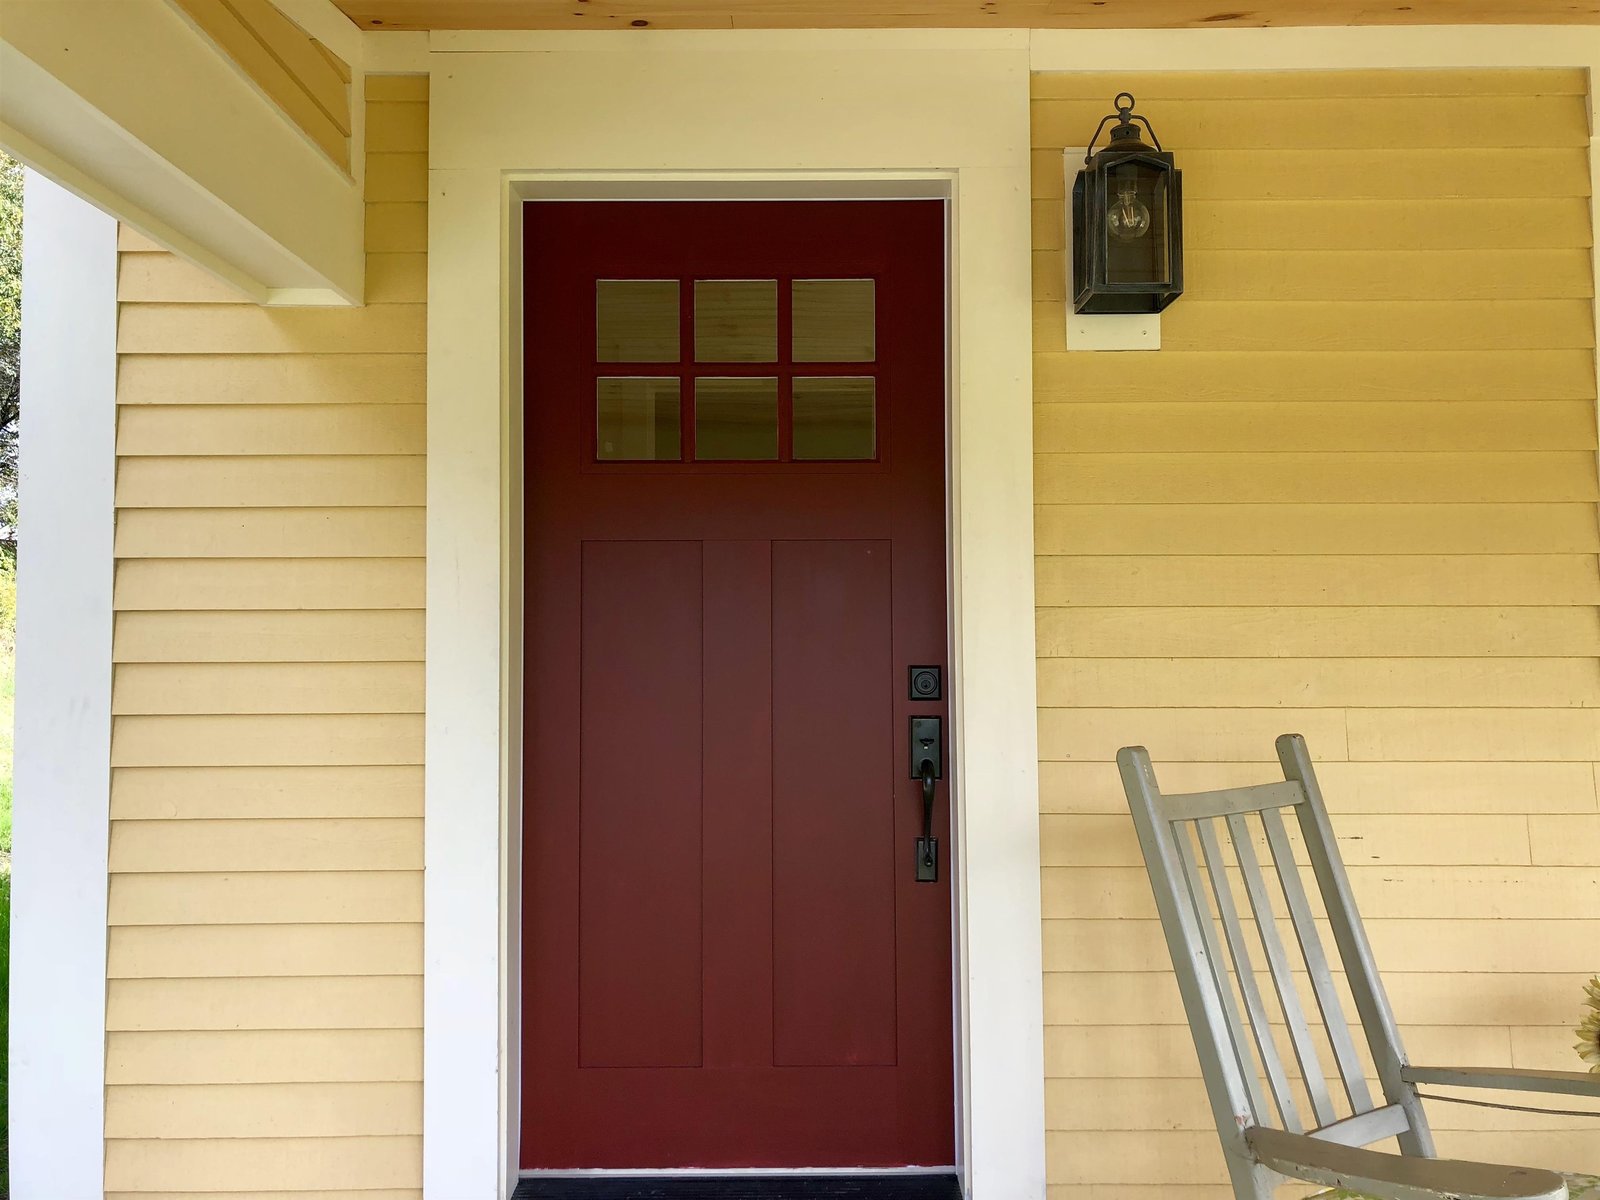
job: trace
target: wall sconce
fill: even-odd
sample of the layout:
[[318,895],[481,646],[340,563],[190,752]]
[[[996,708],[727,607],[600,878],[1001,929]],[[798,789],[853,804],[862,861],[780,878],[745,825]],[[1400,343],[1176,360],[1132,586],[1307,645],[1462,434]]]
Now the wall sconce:
[[[1171,153],[1164,152],[1147,118],[1132,113],[1136,99],[1125,91],[1114,98],[1115,114],[1104,116],[1089,142],[1084,166],[1077,174],[1072,193],[1073,305],[1076,313],[1159,314],[1182,293],[1182,243],[1181,176]],[[1108,123],[1115,121],[1108,146],[1096,154],[1093,146]],[[1145,144],[1135,122],[1142,123],[1155,147]]]

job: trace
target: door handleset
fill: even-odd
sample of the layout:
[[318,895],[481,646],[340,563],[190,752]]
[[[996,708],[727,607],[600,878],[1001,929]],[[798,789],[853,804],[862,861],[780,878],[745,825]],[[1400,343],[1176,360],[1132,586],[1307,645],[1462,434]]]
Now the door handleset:
[[910,717],[909,734],[910,758],[910,777],[920,781],[923,819],[922,836],[916,839],[916,881],[929,883],[938,881],[938,843],[932,832],[936,780],[942,777],[942,720],[937,717],[915,717]]

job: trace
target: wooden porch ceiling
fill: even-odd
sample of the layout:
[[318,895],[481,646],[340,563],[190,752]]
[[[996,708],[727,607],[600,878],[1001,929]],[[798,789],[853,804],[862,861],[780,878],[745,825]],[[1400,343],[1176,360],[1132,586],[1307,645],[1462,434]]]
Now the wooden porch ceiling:
[[1141,28],[1472,24],[1600,24],[1600,0],[334,0],[361,28],[374,30],[483,29],[620,29],[961,27],[970,28]]

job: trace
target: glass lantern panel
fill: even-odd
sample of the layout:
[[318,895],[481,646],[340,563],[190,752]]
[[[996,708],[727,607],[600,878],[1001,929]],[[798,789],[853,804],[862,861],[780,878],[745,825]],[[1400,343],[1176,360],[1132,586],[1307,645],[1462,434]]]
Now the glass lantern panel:
[[1167,284],[1171,278],[1169,242],[1169,173],[1145,163],[1125,162],[1111,165],[1105,174],[1107,282],[1113,284]]

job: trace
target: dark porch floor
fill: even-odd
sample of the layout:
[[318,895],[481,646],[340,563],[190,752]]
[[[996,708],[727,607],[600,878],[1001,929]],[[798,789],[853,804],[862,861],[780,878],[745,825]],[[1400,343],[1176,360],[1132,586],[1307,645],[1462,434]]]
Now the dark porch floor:
[[809,1177],[744,1175],[740,1176],[684,1178],[680,1176],[590,1179],[550,1178],[521,1180],[512,1200],[961,1200],[961,1191],[955,1175],[884,1176],[880,1175],[829,1175]]

